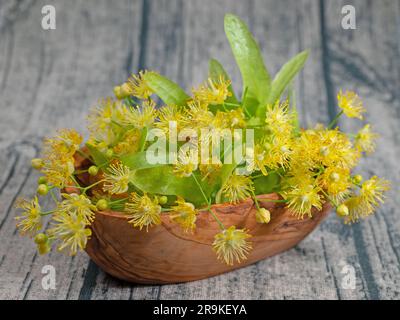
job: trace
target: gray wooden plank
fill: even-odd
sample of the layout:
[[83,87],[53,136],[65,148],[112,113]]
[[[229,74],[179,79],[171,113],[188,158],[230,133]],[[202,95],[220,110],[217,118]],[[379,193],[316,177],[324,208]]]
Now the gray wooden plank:
[[[331,87],[327,89],[336,92],[339,88],[352,89],[358,92],[363,99],[368,112],[365,122],[370,122],[377,132],[381,135],[376,153],[361,162],[360,172],[367,177],[376,174],[391,180],[393,189],[388,193],[388,200],[375,216],[362,223],[355,225],[351,228],[352,236],[357,253],[356,262],[359,266],[359,275],[364,283],[367,298],[398,299],[399,295],[400,272],[399,265],[399,233],[400,227],[398,218],[399,192],[399,174],[397,160],[400,155],[400,150],[398,142],[400,137],[400,130],[398,126],[400,111],[400,102],[398,90],[399,82],[399,38],[398,28],[400,24],[399,15],[399,3],[394,1],[356,1],[349,1],[330,2],[326,6],[326,39],[330,57],[331,81]],[[355,6],[357,18],[357,30],[343,30],[340,26],[340,20],[332,18],[340,13],[340,9],[345,3]],[[349,119],[343,119],[340,126],[351,132],[355,132],[361,128],[362,123]]]

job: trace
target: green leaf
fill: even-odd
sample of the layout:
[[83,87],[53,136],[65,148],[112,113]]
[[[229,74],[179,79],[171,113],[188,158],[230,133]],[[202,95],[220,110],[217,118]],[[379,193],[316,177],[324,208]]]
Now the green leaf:
[[270,172],[267,176],[262,176],[253,180],[256,194],[267,194],[278,191],[279,189],[280,178],[278,174],[274,172]]
[[169,104],[174,104],[178,106],[184,106],[190,97],[186,94],[184,90],[175,83],[167,78],[155,72],[149,72],[144,75],[145,81],[152,90],[156,94],[162,99],[164,103]]
[[[164,165],[156,167],[133,171],[130,182],[136,187],[143,191],[155,194],[172,195],[178,195],[182,197],[187,201],[191,202],[196,206],[206,205],[206,203],[193,177],[178,178],[173,172],[173,166]],[[213,190],[206,182],[201,181],[200,176],[198,179],[207,196],[209,196]]]
[[243,83],[243,87],[248,89],[248,97],[255,99],[262,104],[266,102],[269,94],[271,82],[270,76],[264,64],[262,56],[258,45],[251,34],[246,25],[239,17],[231,14],[226,14],[224,21],[225,32],[229,41],[235,58],[242,75]]
[[303,67],[308,57],[309,53],[308,51],[303,51],[288,61],[281,69],[276,75],[272,83],[271,91],[268,98],[268,103],[274,104],[280,97],[282,93],[295,76]]
[[90,156],[91,156],[96,166],[101,166],[108,162],[108,160],[105,155],[94,146],[88,143],[86,143],[86,147],[88,148]]
[[[213,80],[217,81],[221,75],[223,76],[225,80],[231,80],[229,76],[221,64],[215,59],[210,59],[209,64],[209,77]],[[238,104],[238,101],[235,94],[233,90],[232,83],[228,88],[228,89],[231,94],[231,96],[226,99],[226,102],[231,103]]]
[[147,160],[146,155],[146,151],[142,151],[144,152],[140,152],[133,154],[129,154],[121,156],[120,159],[123,164],[127,166],[132,170],[137,170],[151,168],[161,166],[165,164],[150,164]]

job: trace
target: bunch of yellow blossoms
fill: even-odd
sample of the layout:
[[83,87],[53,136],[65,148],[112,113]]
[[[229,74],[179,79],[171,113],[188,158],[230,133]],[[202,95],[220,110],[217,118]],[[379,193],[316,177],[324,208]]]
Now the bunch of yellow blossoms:
[[[192,97],[185,97],[185,105],[171,103],[158,109],[152,97],[155,91],[146,78],[157,75],[153,72],[141,72],[113,90],[116,98],[102,99],[88,116],[89,139],[82,149],[82,136],[73,130],[62,130],[53,138],[45,140],[43,156],[32,160],[32,166],[43,174],[38,181],[37,195],[31,200],[18,200],[17,205],[23,212],[17,219],[17,225],[21,232],[33,236],[41,254],[47,253],[55,242],[59,250],[68,250],[71,256],[84,249],[91,235],[90,225],[96,217],[96,211],[117,210],[126,213],[127,221],[134,227],[147,230],[162,223],[162,216],[167,215],[171,221],[180,225],[185,232],[195,232],[198,209],[207,210],[216,220],[222,231],[215,236],[213,247],[218,257],[230,265],[245,260],[251,249],[248,231],[234,226],[225,227],[211,207],[212,203],[229,202],[235,204],[250,197],[256,205],[256,220],[260,223],[270,223],[270,212],[258,203],[257,196],[263,192],[257,181],[274,177],[279,180],[272,190],[281,195],[281,201],[300,219],[311,216],[328,202],[336,208],[337,213],[348,224],[372,214],[384,198],[383,194],[389,187],[388,182],[375,176],[365,181],[361,175],[353,175],[352,171],[363,154],[374,152],[376,135],[368,123],[355,136],[341,132],[336,125],[340,115],[361,119],[365,110],[359,97],[353,92],[338,93],[339,114],[328,127],[318,125],[312,129],[299,130],[290,100],[267,105],[264,116],[256,119],[245,106],[246,93],[241,102],[234,99],[230,81],[223,76],[208,79],[206,83],[194,89]],[[252,160],[245,163],[246,175],[235,174],[235,168],[243,164],[227,166],[221,161],[200,162],[199,155],[191,149],[179,148],[174,164],[156,167],[140,162],[149,145],[146,139],[149,130],[157,128],[167,136],[172,135],[170,121],[175,123],[178,132],[188,128],[197,132],[206,129],[221,133],[221,138],[228,132],[235,136],[235,129],[255,129],[255,147],[245,150]],[[39,196],[50,195],[54,202],[53,210],[43,211],[39,203]],[[213,133],[199,138],[188,138],[192,144],[212,144],[214,137]],[[165,174],[167,186],[158,186],[159,181],[152,181],[152,170],[159,170],[154,177],[159,177],[160,172]],[[90,165],[75,170],[75,157],[84,157]],[[187,199],[185,190],[192,187],[194,191],[200,198]],[[46,215],[52,216],[49,229],[42,231]],[[91,176],[91,185],[82,185],[81,175]],[[140,170],[145,173],[149,178],[144,180]],[[61,190],[60,195],[54,193],[55,188]],[[172,184],[174,193],[167,189]]]

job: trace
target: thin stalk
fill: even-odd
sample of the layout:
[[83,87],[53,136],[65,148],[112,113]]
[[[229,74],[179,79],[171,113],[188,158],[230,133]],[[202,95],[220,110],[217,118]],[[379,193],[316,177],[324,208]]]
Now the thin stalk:
[[343,114],[343,110],[341,110],[335,117],[328,126],[327,129],[332,129],[337,123],[340,117]]
[[211,214],[213,217],[217,222],[218,223],[221,230],[225,230],[225,226],[223,224],[213,211],[212,212],[211,206],[211,202],[206,196],[200,184],[194,174],[192,172],[192,177],[194,178],[195,182],[197,185],[207,204],[208,204],[207,209]]

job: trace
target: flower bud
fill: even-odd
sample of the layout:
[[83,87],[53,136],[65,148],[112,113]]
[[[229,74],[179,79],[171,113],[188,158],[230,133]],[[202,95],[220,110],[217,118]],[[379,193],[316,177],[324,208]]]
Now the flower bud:
[[264,208],[261,208],[257,210],[256,215],[256,221],[259,223],[269,223],[271,219],[271,216],[270,211]]
[[92,165],[92,166],[89,167],[88,171],[89,175],[94,176],[96,176],[97,175],[99,170],[97,166]]
[[44,176],[40,176],[37,181],[38,185],[43,184],[47,184],[47,178]]
[[127,83],[123,83],[120,87],[120,94],[123,98],[127,97],[131,95],[131,91],[128,84]]
[[47,254],[50,250],[51,248],[48,242],[47,240],[47,242],[42,244],[38,244],[37,247],[39,254],[42,255]]
[[118,99],[122,99],[123,97],[121,95],[121,90],[120,86],[116,86],[113,88],[113,92],[116,98]]
[[96,204],[96,208],[100,211],[104,211],[104,210],[108,209],[108,204],[107,200],[103,199],[100,199]]
[[347,216],[349,215],[349,211],[348,207],[344,204],[342,204],[338,206],[336,210],[338,216],[342,217]]
[[355,184],[361,183],[363,179],[362,175],[355,175],[353,178],[354,183],[357,183]]
[[113,150],[111,149],[107,149],[106,153],[105,154],[106,158],[111,159],[114,154]]
[[33,158],[31,161],[31,165],[34,169],[38,170],[42,168],[44,165],[44,163],[42,159],[38,158]]
[[159,197],[158,198],[158,203],[161,205],[163,205],[167,203],[168,201],[168,197],[166,196],[161,196]]
[[34,238],[34,242],[37,244],[43,244],[47,242],[48,238],[46,234],[42,233],[38,233]]
[[48,193],[49,189],[47,185],[45,184],[40,184],[37,188],[37,192],[39,195],[44,196]]

